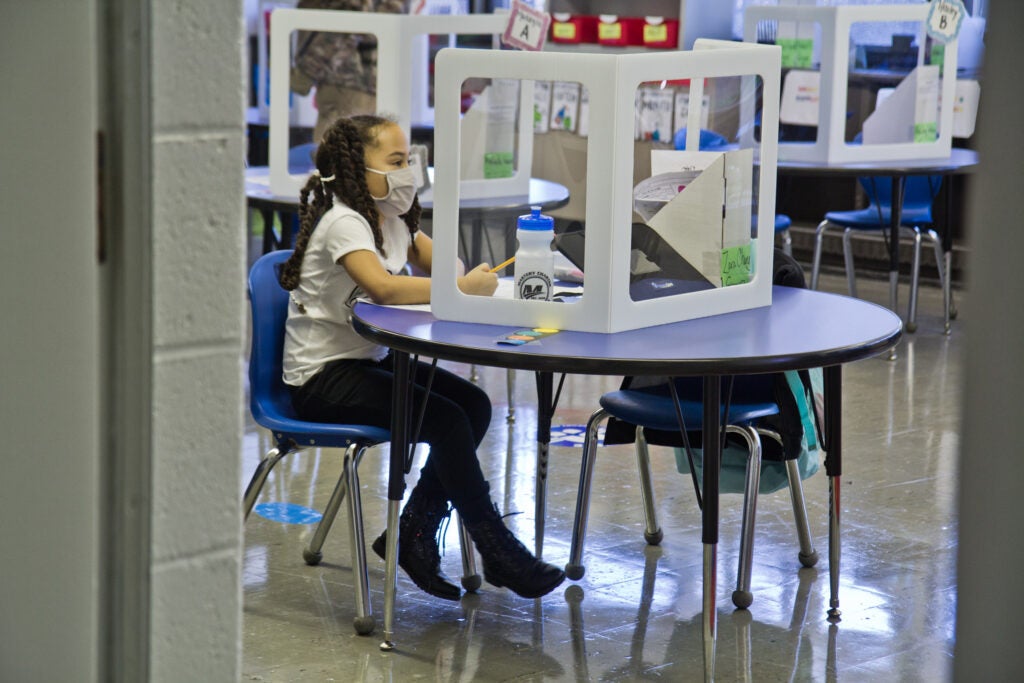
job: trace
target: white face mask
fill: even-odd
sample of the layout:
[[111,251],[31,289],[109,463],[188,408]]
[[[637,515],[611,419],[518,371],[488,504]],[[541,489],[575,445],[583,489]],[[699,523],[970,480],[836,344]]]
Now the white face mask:
[[367,167],[366,170],[386,177],[388,192],[384,197],[373,197],[381,214],[388,218],[402,215],[408,212],[416,195],[416,182],[413,169],[409,167],[385,172]]

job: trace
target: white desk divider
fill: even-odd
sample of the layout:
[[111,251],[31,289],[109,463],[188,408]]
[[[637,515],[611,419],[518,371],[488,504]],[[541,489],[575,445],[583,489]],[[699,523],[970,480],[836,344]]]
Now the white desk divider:
[[[851,28],[854,24],[869,23],[913,22],[917,24],[917,67],[924,66],[926,37],[925,26],[929,4],[902,5],[776,6],[749,6],[744,13],[744,40],[752,43],[773,33],[780,36],[790,33],[794,24],[802,28],[801,35],[820,35],[821,45],[813,45],[813,54],[820,56],[820,83],[816,140],[812,142],[778,142],[779,160],[833,163],[862,162],[949,157],[951,153],[953,125],[953,107],[957,68],[957,44],[955,40],[945,44],[937,116],[913,111],[908,114],[896,110],[894,101],[888,113],[879,112],[880,116],[892,116],[892,127],[905,127],[905,118],[912,118],[910,134],[900,134],[901,142],[870,143],[866,134],[865,145],[845,142],[848,85],[850,73]],[[743,135],[748,139],[753,137],[753,105],[746,103],[741,115]],[[918,131],[929,130],[933,121],[938,134],[932,142],[914,142],[913,126],[918,123]],[[820,31],[807,31],[808,25],[820,26]],[[915,71],[909,78],[922,83]],[[872,125],[876,130],[880,124],[877,117]],[[921,116],[930,117],[930,122],[919,121]]]
[[[630,266],[633,214],[634,96],[640,84],[688,77],[692,87],[707,78],[743,77],[741,82],[753,85],[759,77],[762,87],[764,136],[746,157],[751,169],[754,153],[759,159],[758,187],[746,187],[745,234],[751,236],[752,197],[758,197],[758,225],[773,226],[774,218],[781,56],[780,47],[701,39],[694,43],[694,50],[644,54],[619,54],[441,50],[436,59],[435,138],[432,309],[438,319],[604,333],[623,331],[771,305],[773,230],[748,242],[753,268],[749,282],[636,301],[630,295]],[[455,277],[459,244],[460,162],[461,147],[459,89],[467,78],[476,78],[576,82],[589,91],[589,135],[587,139],[587,185],[585,215],[584,293],[576,302],[534,301],[467,295],[459,291]],[[691,94],[690,122],[700,121],[702,92]],[[696,150],[699,126],[694,125],[687,145]],[[723,216],[714,229],[725,230]],[[520,136],[533,129],[520,127]],[[755,96],[753,86],[745,91]]]
[[[430,123],[425,119],[431,112],[427,98],[427,36],[432,35],[493,35],[497,47],[497,38],[506,29],[508,14],[443,15],[409,15],[322,10],[276,9],[271,13],[270,54],[269,168],[271,192],[282,195],[297,194],[307,176],[290,176],[287,165],[289,132],[289,75],[294,32],[300,30],[374,34],[377,39],[377,110],[394,115],[408,137],[413,123]],[[507,196],[527,194],[532,163],[532,145],[524,150],[522,142],[517,150],[517,173],[511,177],[476,182],[467,193],[477,196]],[[526,125],[532,125],[532,110],[527,109]]]

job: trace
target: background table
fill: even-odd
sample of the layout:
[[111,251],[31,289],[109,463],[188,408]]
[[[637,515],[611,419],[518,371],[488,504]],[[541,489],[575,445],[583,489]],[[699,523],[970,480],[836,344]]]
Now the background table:
[[[508,220],[528,211],[530,206],[539,205],[544,211],[558,208],[568,203],[570,194],[565,186],[555,182],[531,177],[527,195],[516,195],[460,200],[460,219],[471,226],[474,234],[464,256],[468,264],[481,263],[483,251],[484,221],[493,218]],[[297,215],[299,200],[298,195],[273,193],[270,188],[268,166],[246,168],[245,185],[248,206],[261,212],[264,220],[264,253],[275,249],[289,246],[287,238],[276,239],[272,230],[273,214]],[[433,204],[432,190],[428,188],[419,198],[424,218],[432,218]],[[505,229],[505,253],[514,251],[514,229]],[[492,266],[498,254],[489,254]]]
[[[898,305],[897,288],[899,266],[898,242],[905,178],[915,175],[936,175],[947,176],[974,172],[978,163],[978,154],[973,150],[953,147],[951,156],[947,158],[912,160],[894,160],[871,162],[852,162],[832,164],[816,162],[792,161],[777,161],[777,171],[778,175],[854,177],[891,177],[892,189],[892,206],[889,236],[889,252],[890,308],[895,311]],[[953,215],[953,193],[950,183],[944,183],[946,224],[939,227],[944,257],[944,265],[947,276],[944,283],[944,309],[947,314],[944,321],[946,334],[950,329],[949,311],[951,294],[953,238],[950,223]]]
[[[518,328],[438,320],[429,312],[356,303],[353,324],[362,336],[393,349],[395,356],[386,564],[384,649],[392,649],[394,605],[397,577],[397,527],[406,474],[411,466],[410,440],[414,414],[409,398],[409,356],[418,353],[436,359],[547,372],[612,375],[704,376],[704,429],[712,433],[720,430],[721,376],[824,367],[825,393],[824,441],[830,496],[830,617],[839,617],[840,520],[839,499],[842,464],[841,431],[841,364],[880,354],[897,344],[903,328],[899,317],[881,306],[848,297],[814,291],[774,287],[772,306],[613,334],[565,331],[519,347],[497,346],[496,339]],[[704,549],[704,607],[703,611],[705,678],[714,675],[715,603],[720,441],[706,438],[704,452],[702,530]]]

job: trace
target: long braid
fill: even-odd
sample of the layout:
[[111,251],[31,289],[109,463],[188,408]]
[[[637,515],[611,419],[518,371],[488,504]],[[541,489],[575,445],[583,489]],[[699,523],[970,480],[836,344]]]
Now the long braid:
[[[335,197],[362,216],[370,226],[377,251],[386,256],[380,224],[380,213],[366,183],[365,164],[365,147],[376,143],[377,128],[394,122],[387,118],[370,115],[359,115],[337,120],[325,133],[322,143],[318,146],[315,157],[317,172],[310,176],[300,193],[300,229],[295,241],[294,253],[282,267],[280,279],[282,287],[289,291],[298,286],[303,258],[311,235],[323,214],[332,206]],[[412,237],[418,229],[422,209],[415,198],[412,207],[402,217]],[[333,180],[323,182],[322,178],[332,176]],[[311,191],[314,198],[311,205],[308,200]],[[411,247],[416,251],[414,240]]]

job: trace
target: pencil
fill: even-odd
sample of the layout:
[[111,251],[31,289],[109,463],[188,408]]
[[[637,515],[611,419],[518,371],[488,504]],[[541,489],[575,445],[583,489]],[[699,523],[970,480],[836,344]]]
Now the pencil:
[[500,271],[511,264],[515,261],[515,256],[512,257],[503,262],[495,267],[491,268],[489,272],[494,273]]

